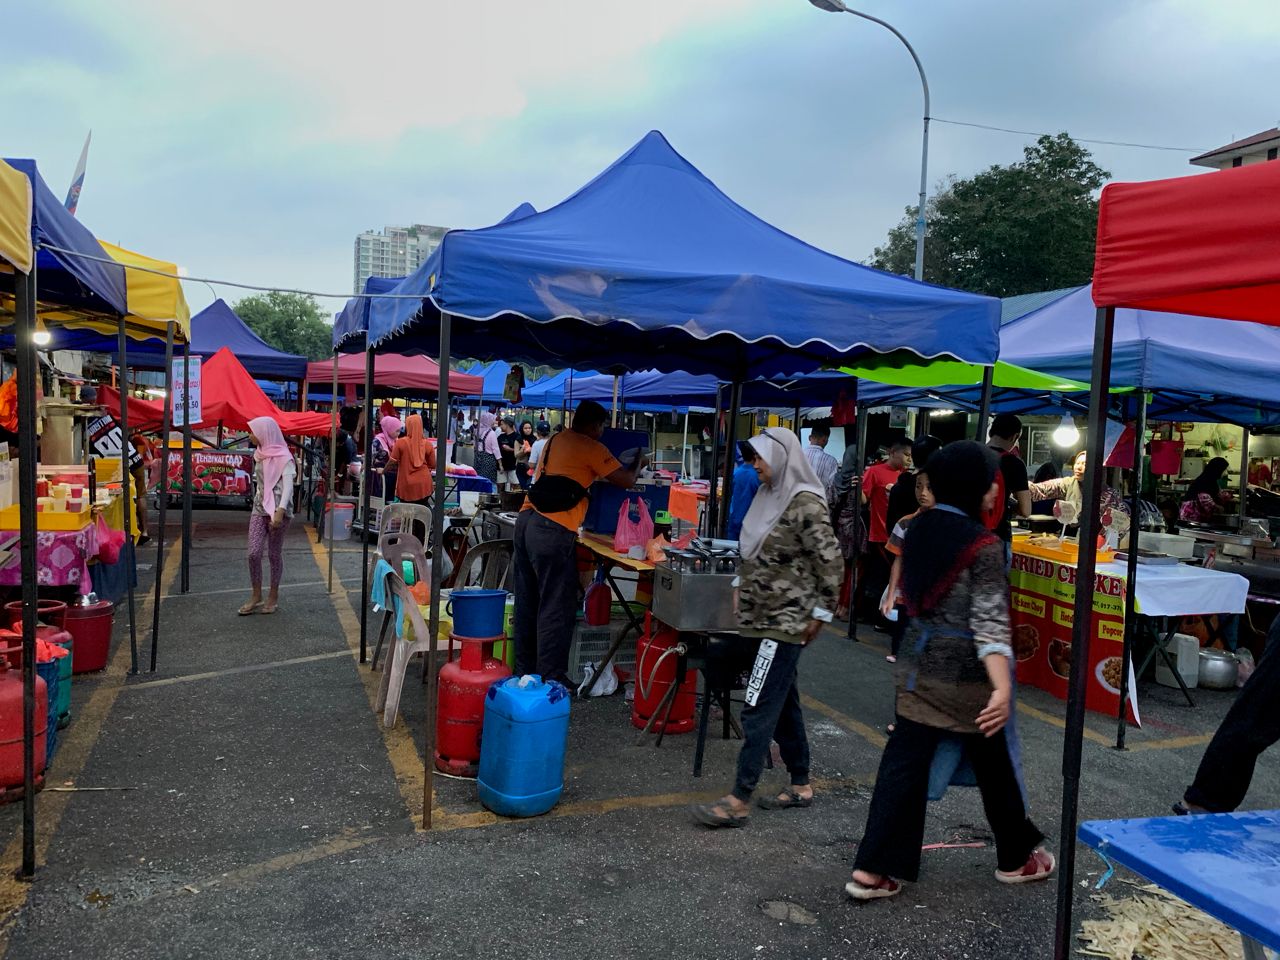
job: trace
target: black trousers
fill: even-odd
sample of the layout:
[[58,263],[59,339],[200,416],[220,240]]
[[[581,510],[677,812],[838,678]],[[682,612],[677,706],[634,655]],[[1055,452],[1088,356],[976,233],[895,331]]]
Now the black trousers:
[[1202,759],[1193,784],[1186,790],[1184,800],[1213,812],[1232,812],[1242,803],[1249,789],[1258,756],[1269,747],[1280,741],[1280,617],[1271,628],[1266,648],[1253,673],[1242,689],[1217,730]]
[[555,680],[572,687],[567,674],[578,600],[578,580],[575,533],[531,509],[520,512],[515,526],[513,555],[515,604],[514,625],[517,675],[537,673],[547,680]]
[[733,795],[745,803],[749,801],[758,783],[773,741],[777,742],[792,785],[800,787],[809,783],[810,754],[797,685],[797,664],[803,649],[802,645],[765,640],[761,642],[753,667],[747,693],[748,701],[741,715],[744,739],[739,755]]
[[886,623],[879,610],[880,599],[889,581],[893,557],[889,553],[885,542],[869,542],[867,546],[864,573],[863,599],[865,608],[869,613],[866,621],[874,623]]
[[[854,868],[911,882],[918,878],[926,813],[929,769],[939,740],[946,732],[900,717],[882,756],[865,832],[856,854]],[[1019,870],[1044,837],[1037,827],[1028,819],[1003,731],[989,738],[979,733],[965,737],[965,749],[977,778],[986,817],[996,840],[998,868],[1005,871]]]

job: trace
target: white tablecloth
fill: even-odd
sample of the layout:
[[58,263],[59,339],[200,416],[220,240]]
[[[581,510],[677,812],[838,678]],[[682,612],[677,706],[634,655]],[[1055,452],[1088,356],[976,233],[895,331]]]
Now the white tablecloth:
[[[1238,574],[1182,564],[1172,565],[1139,564],[1136,572],[1135,609],[1140,614],[1148,616],[1173,616],[1221,613],[1244,613],[1249,587],[1248,579]],[[1117,562],[1097,565],[1097,573],[1127,580],[1127,565]]]

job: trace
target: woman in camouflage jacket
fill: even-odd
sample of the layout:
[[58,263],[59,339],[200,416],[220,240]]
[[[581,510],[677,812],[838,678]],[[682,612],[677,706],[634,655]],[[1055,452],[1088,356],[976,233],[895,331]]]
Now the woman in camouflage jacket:
[[738,614],[743,642],[759,643],[741,719],[744,735],[733,792],[716,802],[693,807],[694,819],[710,827],[744,826],[748,818],[749,804],[773,741],[777,742],[790,777],[790,786],[775,797],[761,798],[758,805],[766,809],[811,806],[814,794],[809,782],[809,750],[796,680],[799,654],[817,635],[823,622],[830,622],[839,592],[842,569],[840,548],[832,528],[822,486],[791,431],[771,427],[743,445],[743,457],[754,464],[762,483],[742,525]]

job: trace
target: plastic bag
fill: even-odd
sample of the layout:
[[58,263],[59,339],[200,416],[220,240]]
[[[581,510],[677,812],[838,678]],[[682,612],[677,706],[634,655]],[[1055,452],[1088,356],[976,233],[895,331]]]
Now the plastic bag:
[[626,553],[635,545],[643,550],[654,535],[654,526],[645,501],[641,497],[628,498],[619,507],[618,520],[612,549],[619,553]]
[[125,538],[124,532],[112,530],[100,514],[96,520],[96,528],[98,544],[97,558],[104,564],[114,564],[119,561]]
[[649,562],[656,563],[662,562],[665,558],[664,549],[671,547],[671,544],[663,534],[650,541],[647,547],[646,554],[646,558]]
[[[616,692],[619,686],[619,679],[611,663],[606,671],[589,695],[595,697],[610,696]],[[584,678],[577,691],[580,696],[584,696],[596,673],[597,668],[595,662],[584,665]]]
[[1250,650],[1242,648],[1236,651],[1236,655],[1238,663],[1237,686],[1242,688],[1254,671],[1256,666],[1253,656]]

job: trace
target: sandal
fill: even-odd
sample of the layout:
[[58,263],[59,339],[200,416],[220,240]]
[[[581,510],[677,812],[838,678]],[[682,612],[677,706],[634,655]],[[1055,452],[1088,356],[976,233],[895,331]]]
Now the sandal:
[[727,809],[727,804],[718,801],[710,804],[695,804],[690,807],[690,813],[697,822],[712,829],[727,828],[739,828],[745,826],[749,819],[748,815],[723,814],[716,811],[720,809]]
[[238,609],[238,616],[247,616],[256,613],[262,607],[263,603],[260,599],[259,601],[251,601],[247,602]]
[[807,808],[813,805],[814,799],[812,795],[805,797],[792,790],[788,790],[775,797],[759,797],[756,802],[759,808],[767,810],[777,810],[793,808]]
[[1187,804],[1183,799],[1173,804],[1172,811],[1175,815],[1181,816],[1205,814],[1211,812],[1205,809]]
[[274,604],[265,604],[260,611],[262,615],[271,615],[276,613],[278,608],[278,603]]
[[1054,872],[1056,868],[1056,860],[1052,854],[1041,848],[1037,848],[1031,854],[1022,868],[1014,871],[1007,871],[995,870],[995,877],[999,882],[1007,884],[1019,884],[1033,882],[1048,879]]
[[876,884],[868,886],[852,880],[845,885],[845,893],[854,900],[864,901],[894,896],[902,891],[902,883],[887,876],[883,876]]

